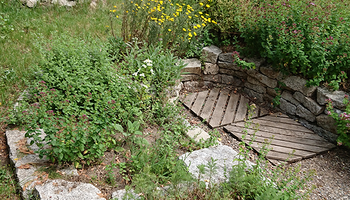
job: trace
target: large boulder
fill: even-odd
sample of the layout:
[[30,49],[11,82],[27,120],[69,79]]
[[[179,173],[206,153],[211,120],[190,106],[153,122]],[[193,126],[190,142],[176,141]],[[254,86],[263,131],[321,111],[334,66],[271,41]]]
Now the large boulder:
[[[230,147],[225,145],[217,145],[219,146],[206,148],[199,150],[195,151],[186,153],[180,156],[179,159],[183,160],[188,168],[190,173],[196,178],[200,177],[200,181],[206,181],[211,180],[211,183],[218,183],[223,182],[228,180],[228,172],[231,171],[233,166],[237,165],[241,162],[245,162],[247,168],[251,168],[254,164],[249,161],[238,161],[238,159],[243,158],[235,151]],[[207,173],[201,176],[199,172],[198,166],[202,165],[206,165],[206,169],[208,172],[208,164],[212,163],[214,161],[216,168],[215,172],[211,175]]]

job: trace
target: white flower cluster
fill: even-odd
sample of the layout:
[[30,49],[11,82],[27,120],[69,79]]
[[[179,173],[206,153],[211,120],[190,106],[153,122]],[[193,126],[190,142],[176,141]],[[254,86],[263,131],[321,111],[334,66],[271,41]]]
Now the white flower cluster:
[[[146,63],[141,66],[144,68],[151,67],[152,67],[153,63],[152,65],[152,60],[148,59],[147,59],[143,62]],[[140,73],[139,75],[139,73],[142,68],[139,68],[137,72],[136,72],[131,75],[136,76],[145,77],[145,74],[144,73]],[[153,76],[154,74],[154,70],[151,68],[150,71]]]

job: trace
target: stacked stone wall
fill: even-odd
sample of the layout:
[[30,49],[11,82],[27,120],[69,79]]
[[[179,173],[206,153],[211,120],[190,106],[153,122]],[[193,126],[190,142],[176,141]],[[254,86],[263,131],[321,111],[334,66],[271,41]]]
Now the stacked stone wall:
[[243,69],[233,62],[232,53],[223,53],[216,45],[203,48],[202,56],[204,63],[197,59],[189,59],[183,60],[189,65],[183,70],[188,73],[184,75],[182,81],[186,90],[191,90],[191,87],[197,86],[213,86],[217,85],[233,87],[245,93],[254,99],[256,103],[265,103],[265,105],[271,105],[274,99],[278,94],[274,88],[280,88],[280,104],[277,108],[282,112],[287,114],[300,122],[306,127],[314,131],[329,141],[333,142],[337,139],[336,130],[336,124],[332,117],[328,116],[325,108],[326,104],[326,99],[331,99],[334,103],[334,107],[338,113],[344,112],[345,107],[343,100],[346,93],[342,91],[331,91],[326,88],[313,86],[309,87],[306,86],[307,79],[296,76],[286,76],[281,73],[274,70],[266,63],[264,59],[244,58],[245,61],[255,63],[256,69]]

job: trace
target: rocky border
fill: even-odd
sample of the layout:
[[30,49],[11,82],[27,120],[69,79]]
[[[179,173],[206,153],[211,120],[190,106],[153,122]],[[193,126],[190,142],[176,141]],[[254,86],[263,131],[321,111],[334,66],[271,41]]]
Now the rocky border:
[[326,99],[331,99],[335,108],[338,113],[344,112],[345,107],[343,100],[346,93],[342,91],[331,91],[326,88],[313,86],[309,87],[306,86],[307,79],[296,76],[286,76],[281,73],[274,70],[264,59],[250,58],[244,58],[245,61],[255,64],[256,69],[243,69],[233,62],[233,53],[223,53],[221,49],[213,45],[208,47],[204,47],[202,51],[204,61],[203,65],[199,59],[194,58],[190,59],[185,59],[184,62],[188,64],[183,70],[182,81],[184,88],[189,91],[194,87],[203,86],[224,85],[233,87],[245,93],[249,96],[255,99],[256,103],[262,103],[267,102],[268,106],[272,104],[273,100],[278,94],[275,89],[281,85],[285,85],[280,87],[280,103],[278,109],[293,118],[297,120],[306,127],[312,130],[322,137],[333,143],[336,143],[336,132],[337,126],[335,121],[331,116],[327,115],[327,110],[325,109]]

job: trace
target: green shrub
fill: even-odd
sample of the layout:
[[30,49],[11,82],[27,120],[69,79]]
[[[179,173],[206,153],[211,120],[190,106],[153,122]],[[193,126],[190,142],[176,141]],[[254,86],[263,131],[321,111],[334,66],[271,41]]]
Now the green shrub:
[[327,99],[327,105],[328,115],[330,115],[337,123],[337,132],[339,136],[337,139],[338,145],[343,145],[349,147],[350,147],[350,139],[349,135],[350,129],[350,105],[349,96],[347,95],[345,95],[343,102],[346,105],[345,112],[344,112],[340,114],[336,113],[334,109],[332,100],[331,99]]
[[[17,114],[19,120],[27,124],[27,137],[32,137],[34,142],[40,147],[39,153],[41,157],[45,155],[54,162],[77,162],[83,159],[88,163],[99,159],[107,148],[109,142],[116,143],[112,136],[117,132],[121,132],[129,121],[137,121],[141,113],[138,89],[142,86],[132,80],[116,75],[116,70],[112,68],[109,56],[102,42],[94,41],[87,41],[74,39],[66,35],[55,36],[51,44],[46,48],[41,50],[44,56],[35,80],[30,87],[30,92],[33,97],[32,104],[23,102],[23,106]],[[48,135],[44,138],[40,138],[40,133],[36,130],[40,127]],[[47,144],[50,148],[45,148],[43,144]]]
[[304,0],[298,1],[271,0],[262,2],[251,10],[250,17],[243,23],[239,25],[239,29],[246,43],[246,50],[266,58],[276,69],[286,73],[299,74],[309,78],[308,85],[318,85],[322,82],[329,82],[336,90],[339,87],[338,82],[345,76],[340,72],[348,70],[350,61],[348,54],[350,50],[349,41],[350,22],[349,20],[349,6],[346,2],[338,0],[336,1],[317,0],[312,2]]
[[162,46],[149,45],[148,48],[140,48],[136,45],[137,43],[135,41],[131,48],[127,49],[127,52],[123,58],[123,61],[120,66],[120,73],[128,75],[133,79],[143,84],[141,99],[143,101],[147,101],[153,96],[155,101],[159,101],[159,98],[163,98],[169,87],[174,85],[175,81],[181,78],[181,69],[185,66],[184,63],[169,50],[163,49]]

